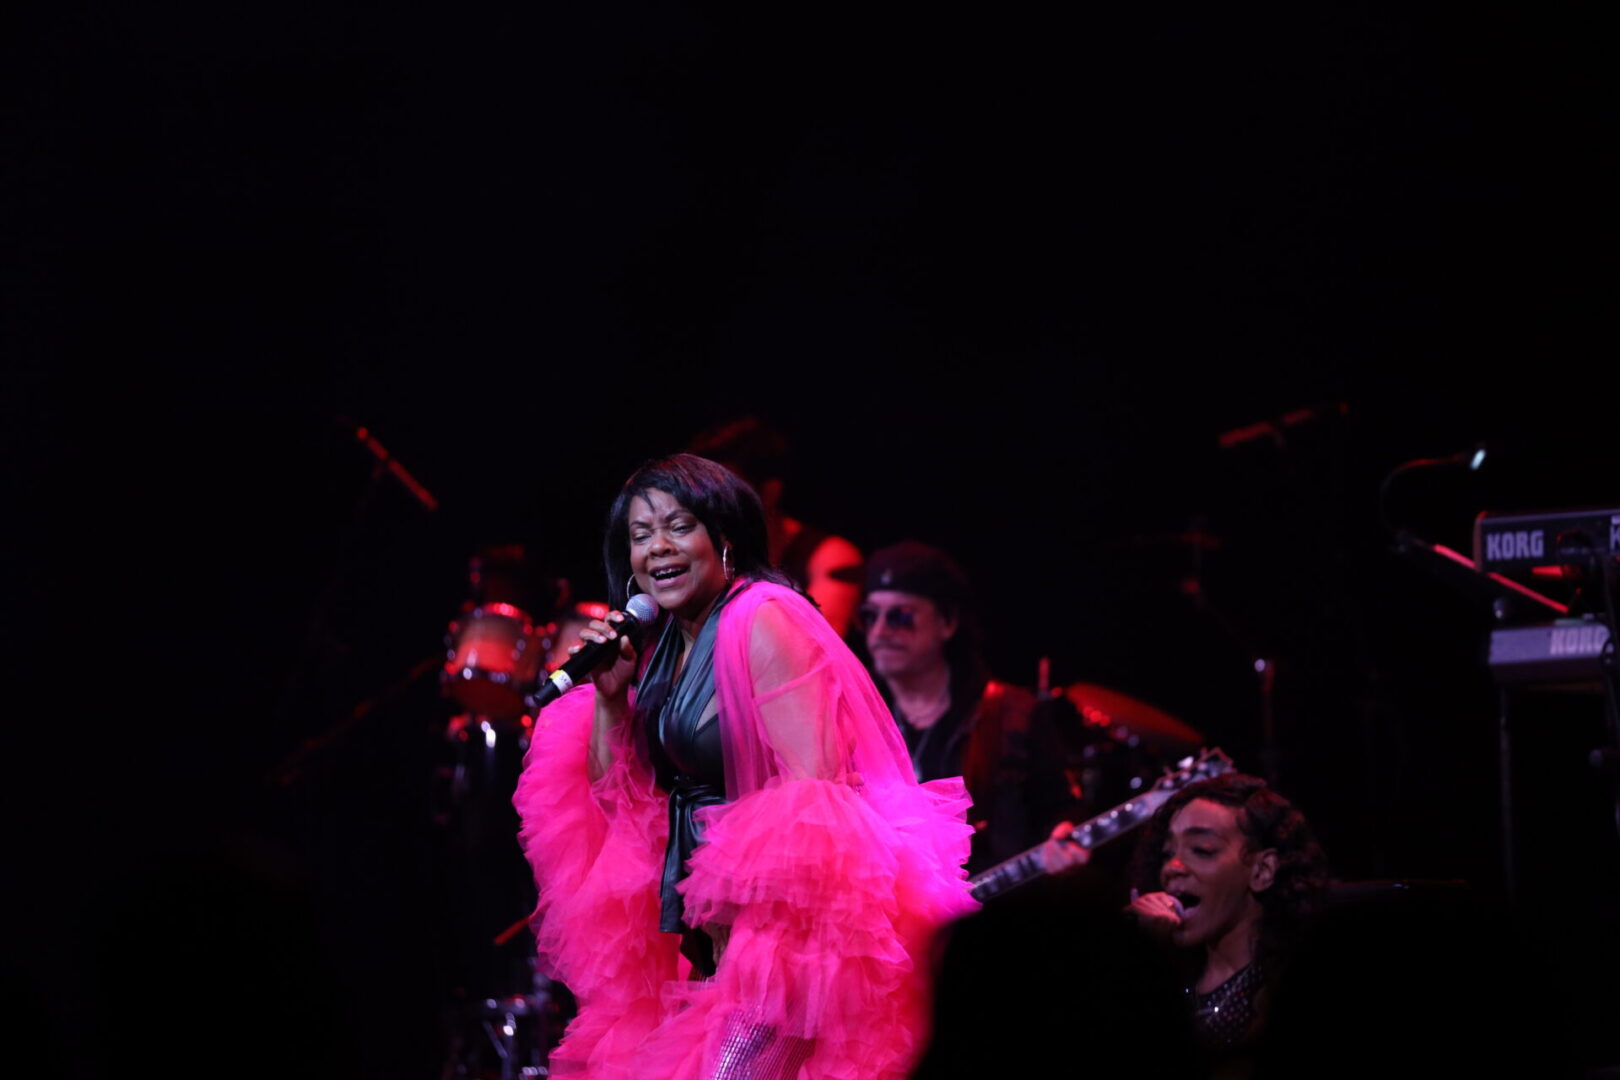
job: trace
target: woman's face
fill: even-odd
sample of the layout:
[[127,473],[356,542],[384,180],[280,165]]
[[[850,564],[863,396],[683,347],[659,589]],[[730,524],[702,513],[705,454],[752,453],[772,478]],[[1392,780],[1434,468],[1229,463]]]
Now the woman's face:
[[1262,911],[1256,895],[1270,885],[1276,864],[1276,852],[1251,852],[1247,847],[1235,809],[1206,799],[1193,799],[1172,817],[1166,839],[1160,873],[1161,886],[1184,906],[1183,921],[1171,937],[1180,946],[1212,945],[1246,924],[1257,925]]
[[666,492],[652,489],[631,499],[628,522],[631,571],[638,586],[663,608],[686,622],[695,621],[704,616],[728,585],[722,558],[701,521]]

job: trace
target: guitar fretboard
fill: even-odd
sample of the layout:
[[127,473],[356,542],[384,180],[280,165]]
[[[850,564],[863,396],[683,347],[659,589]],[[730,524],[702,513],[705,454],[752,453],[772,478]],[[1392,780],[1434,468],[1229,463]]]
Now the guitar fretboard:
[[[1070,834],[1070,838],[1081,846],[1092,849],[1145,821],[1170,793],[1166,792],[1158,801],[1145,798],[1128,801],[1076,827]],[[1042,875],[1044,870],[1039,847],[1024,852],[993,867],[970,879],[972,896],[981,901]]]
[[[1212,777],[1231,770],[1233,764],[1219,749],[1204,750],[1196,762],[1184,761],[1181,768],[1174,773],[1161,778],[1152,789],[1076,826],[1069,835],[1074,842],[1089,849],[1094,849],[1143,823],[1178,790],[1197,780]],[[981,902],[1044,874],[1041,849],[1038,845],[970,878],[970,894]]]

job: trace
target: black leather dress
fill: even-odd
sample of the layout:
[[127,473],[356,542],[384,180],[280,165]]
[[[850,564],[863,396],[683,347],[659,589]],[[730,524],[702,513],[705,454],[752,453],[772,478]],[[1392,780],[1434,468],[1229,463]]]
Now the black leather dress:
[[694,641],[684,667],[679,667],[683,641],[676,620],[668,619],[637,687],[637,700],[657,784],[668,795],[669,837],[661,883],[661,931],[683,934],[681,951],[703,975],[714,974],[713,943],[703,931],[684,924],[684,901],[676,886],[687,876],[687,862],[703,839],[693,815],[701,808],[725,802],[725,775],[713,673],[713,656],[720,611],[730,594],[715,606]]

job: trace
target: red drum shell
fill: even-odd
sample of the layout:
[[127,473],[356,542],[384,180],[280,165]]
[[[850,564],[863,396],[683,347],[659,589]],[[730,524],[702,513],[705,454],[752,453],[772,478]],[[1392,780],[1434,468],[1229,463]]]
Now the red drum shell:
[[496,718],[514,718],[525,712],[524,697],[536,691],[540,674],[550,643],[543,627],[537,628],[527,613],[512,604],[491,603],[468,610],[450,624],[446,637],[447,657],[441,676],[442,692],[475,714]]

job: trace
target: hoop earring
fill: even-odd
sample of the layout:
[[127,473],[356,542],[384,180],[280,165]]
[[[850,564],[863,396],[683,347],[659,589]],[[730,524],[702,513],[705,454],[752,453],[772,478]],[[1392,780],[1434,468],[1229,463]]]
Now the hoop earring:
[[730,560],[731,552],[731,548],[728,544],[722,551],[722,564],[726,582],[729,584],[735,579],[735,572]]
[[627,576],[625,587],[626,597],[626,603],[631,596],[637,595],[641,590],[632,570]]

